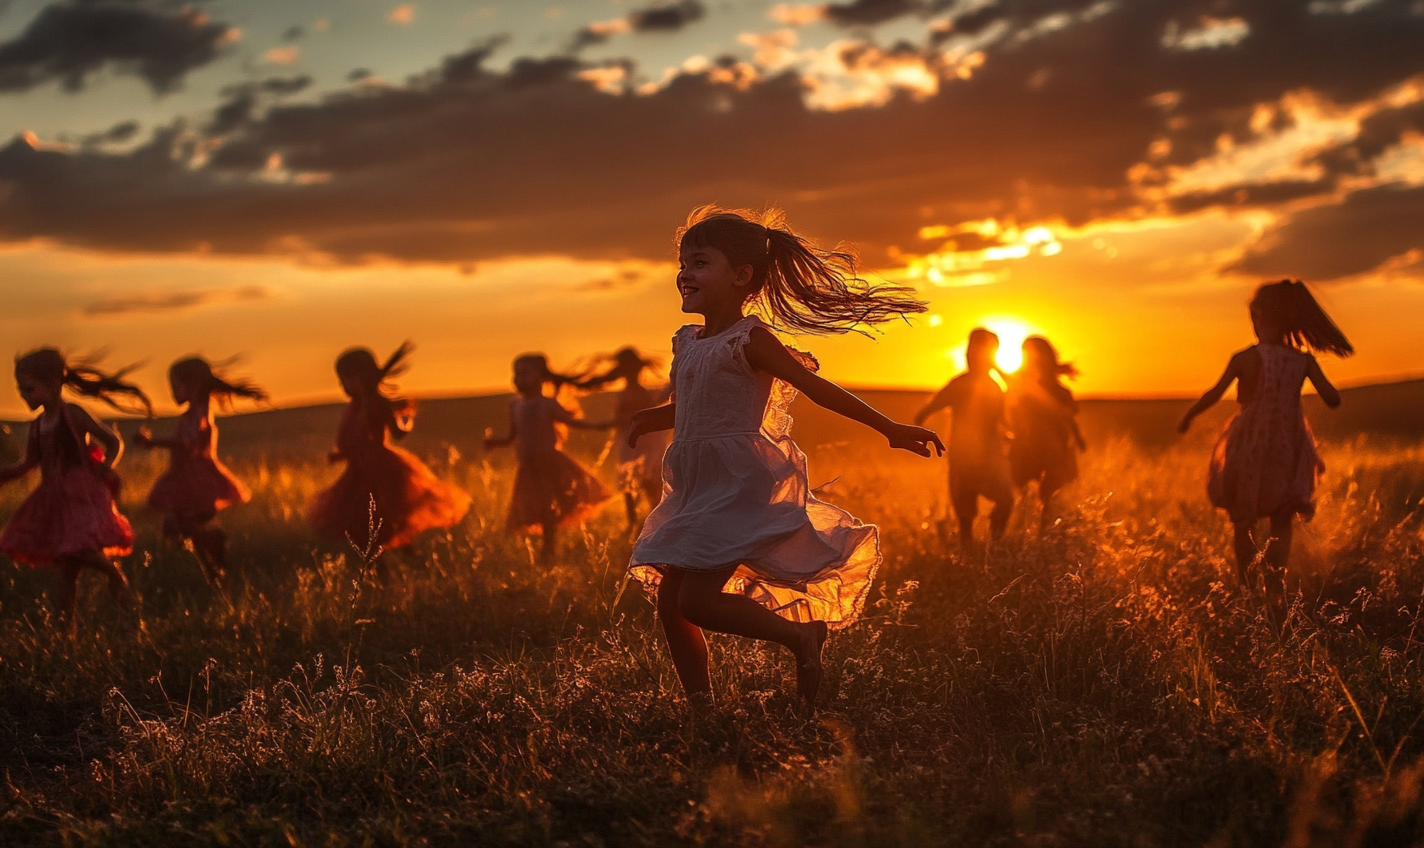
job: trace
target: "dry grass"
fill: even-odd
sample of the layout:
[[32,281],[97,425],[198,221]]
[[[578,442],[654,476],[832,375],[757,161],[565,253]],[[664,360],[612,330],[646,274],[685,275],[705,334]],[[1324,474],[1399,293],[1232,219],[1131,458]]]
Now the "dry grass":
[[[1005,544],[970,562],[935,539],[943,466],[866,449],[864,440],[816,449],[811,467],[836,502],[881,525],[887,557],[869,617],[832,638],[820,713],[800,717],[790,699],[790,659],[769,648],[722,638],[714,644],[720,705],[707,716],[687,713],[645,598],[621,582],[628,550],[616,508],[567,541],[558,567],[542,570],[525,544],[498,531],[509,468],[459,458],[445,469],[477,496],[468,524],[366,568],[351,551],[314,547],[299,522],[301,505],[329,469],[238,458],[234,465],[257,489],[255,502],[223,516],[235,552],[231,608],[205,585],[190,553],[162,544],[151,517],[139,520],[139,552],[127,563],[142,602],[134,613],[110,608],[97,582],[87,586],[78,636],[56,634],[47,624],[44,574],[7,567],[0,574],[0,843],[52,845],[744,844],[751,845],[1398,845],[1421,842],[1424,542],[1417,510],[1424,487],[1424,449],[1332,443],[1318,520],[1298,534],[1297,600],[1280,628],[1234,589],[1226,526],[1201,494],[1206,435],[1165,453],[1120,440],[1096,446],[1064,504],[1064,522],[1040,538],[1020,514]],[[130,467],[135,494],[154,466]],[[0,515],[22,494],[6,491]]]

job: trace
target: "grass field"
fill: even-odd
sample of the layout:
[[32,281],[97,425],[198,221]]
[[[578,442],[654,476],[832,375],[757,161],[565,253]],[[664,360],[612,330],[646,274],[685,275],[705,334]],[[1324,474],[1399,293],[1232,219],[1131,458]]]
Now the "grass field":
[[[429,403],[412,446],[476,497],[468,522],[373,563],[308,538],[300,518],[305,499],[336,472],[318,463],[335,427],[331,410],[237,418],[224,424],[225,452],[256,498],[220,518],[233,540],[231,605],[206,586],[191,554],[163,543],[139,503],[162,458],[126,457],[125,511],[135,518],[139,546],[126,565],[141,602],[133,612],[111,608],[97,578],[86,584],[77,636],[49,628],[43,572],[0,566],[0,844],[9,845],[974,845],[1403,845],[1424,843],[1424,528],[1424,441],[1328,429],[1318,518],[1297,534],[1294,604],[1281,627],[1235,588],[1226,521],[1206,504],[1202,475],[1219,416],[1179,442],[1152,436],[1175,412],[1084,412],[1091,445],[1080,481],[1064,495],[1062,523],[1040,536],[1022,511],[1001,546],[967,560],[932,531],[943,510],[943,463],[882,451],[875,436],[802,417],[814,484],[827,483],[825,497],[880,525],[886,558],[866,619],[832,636],[819,711],[809,718],[794,708],[789,655],[731,638],[714,640],[716,709],[695,717],[686,710],[646,599],[622,577],[630,547],[616,507],[568,538],[556,568],[538,567],[530,547],[500,530],[513,457],[474,450],[479,431],[499,417],[498,401]],[[25,493],[15,485],[0,494],[2,519]],[[603,442],[594,434],[575,446],[593,464]]]

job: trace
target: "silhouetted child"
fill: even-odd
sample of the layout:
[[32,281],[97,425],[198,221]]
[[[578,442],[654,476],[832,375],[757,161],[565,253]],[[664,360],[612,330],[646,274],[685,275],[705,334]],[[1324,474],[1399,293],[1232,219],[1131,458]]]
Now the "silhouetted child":
[[527,354],[514,359],[513,379],[518,395],[511,401],[509,434],[503,438],[485,437],[486,448],[515,444],[518,466],[507,521],[508,529],[515,532],[542,533],[541,562],[552,563],[556,551],[558,528],[579,524],[591,517],[612,495],[597,478],[561,450],[569,428],[607,429],[613,422],[594,423],[583,420],[553,397],[544,394],[544,387],[552,382],[556,386],[573,382],[572,378],[552,372],[542,354]]
[[[88,567],[108,577],[110,595],[123,602],[128,596],[128,582],[112,558],[131,553],[133,540],[130,524],[114,506],[120,483],[113,467],[122,453],[122,441],[117,432],[61,397],[66,389],[81,396],[99,399],[122,411],[151,411],[147,397],[135,386],[122,381],[123,371],[110,376],[88,366],[71,366],[57,349],[43,347],[18,357],[14,371],[21,397],[31,409],[42,413],[30,423],[25,457],[0,471],[0,484],[19,478],[37,466],[41,472],[41,483],[20,505],[0,535],[0,552],[32,566],[55,566],[59,572],[55,604],[60,622],[72,623],[79,573]],[[115,398],[131,397],[133,405],[121,406]]]
[[877,529],[816,498],[809,489],[805,457],[791,439],[788,408],[798,389],[816,404],[878,430],[894,446],[926,456],[941,443],[932,431],[896,423],[815,373],[815,359],[785,347],[749,308],[760,309],[781,328],[797,332],[834,333],[871,325],[925,309],[905,288],[869,285],[855,275],[853,255],[819,250],[787,227],[776,209],[759,214],[704,207],[694,211],[678,235],[680,270],[676,278],[683,312],[703,315],[705,324],[683,326],[673,338],[673,402],[635,414],[630,443],[649,433],[673,429],[673,439],[664,458],[665,497],[647,518],[629,564],[635,576],[657,592],[657,610],[683,690],[697,702],[711,699],[706,629],[776,643],[791,649],[796,659],[798,694],[809,703],[814,699],[822,673],[822,652],[829,624],[842,625],[858,617],[881,559]]
[[1014,485],[1021,488],[1031,481],[1038,481],[1041,506],[1040,527],[1050,524],[1052,498],[1057,491],[1078,477],[1077,452],[1086,446],[1076,420],[1078,405],[1071,391],[1061,382],[1061,376],[1076,377],[1078,369],[1070,363],[1060,363],[1056,350],[1046,338],[1033,336],[1024,340],[1022,365],[1008,382],[1007,409],[1009,428],[1013,435],[1009,448],[1009,459]]
[[1271,576],[1267,581],[1268,594],[1280,591],[1290,551],[1294,516],[1313,517],[1315,509],[1313,498],[1317,476],[1324,469],[1299,399],[1304,382],[1309,379],[1327,406],[1337,408],[1341,398],[1309,351],[1329,352],[1342,357],[1351,355],[1354,349],[1300,281],[1283,281],[1259,286],[1250,304],[1250,318],[1259,343],[1233,355],[1221,379],[1186,412],[1177,429],[1185,434],[1194,418],[1217,402],[1232,383],[1236,381],[1239,410],[1226,427],[1212,454],[1207,492],[1213,505],[1227,512],[1234,526],[1234,550],[1243,587],[1251,584],[1250,569],[1259,555],[1251,532],[1259,519],[1270,518],[1270,532],[1262,558]]
[[1012,511],[1013,495],[1008,463],[1005,454],[1005,393],[992,375],[1000,342],[997,335],[986,329],[976,328],[970,332],[966,349],[966,372],[954,378],[917,412],[914,419],[917,424],[946,407],[953,412],[948,452],[949,499],[952,512],[958,523],[960,544],[968,551],[976,550],[973,527],[978,513],[978,501],[981,496],[993,502],[990,518],[990,536],[997,541],[1004,533]]
[[385,550],[407,546],[424,530],[453,526],[466,514],[471,500],[463,490],[436,477],[416,456],[391,444],[391,438],[401,438],[410,432],[415,415],[412,402],[387,396],[384,390],[388,379],[405,371],[412,346],[407,341],[379,366],[369,348],[354,348],[343,352],[336,362],[336,372],[346,394],[351,398],[339,425],[335,450],[328,456],[331,462],[346,461],[346,468],[334,484],[314,497],[309,510],[309,521],[318,535],[329,540],[350,540],[363,550],[369,542],[372,516],[377,524],[374,542]]
[[226,408],[235,396],[260,401],[268,396],[249,382],[230,382],[201,357],[190,357],[175,362],[169,369],[169,385],[175,402],[186,407],[177,420],[172,437],[155,439],[147,427],[141,428],[134,442],[141,446],[169,449],[170,466],[155,482],[148,496],[148,505],[163,515],[163,536],[189,542],[208,581],[219,586],[226,567],[226,533],[211,523],[218,511],[232,504],[248,502],[251,492],[216,457],[218,431],[213,417],[212,402],[214,396]]
[[579,381],[579,388],[596,388],[621,379],[624,384],[617,396],[617,406],[614,414],[615,436],[618,454],[618,475],[630,528],[636,526],[639,499],[654,507],[660,502],[662,494],[662,461],[668,442],[658,434],[650,434],[639,440],[636,446],[627,444],[634,414],[664,401],[666,397],[658,397],[640,382],[642,373],[653,366],[653,362],[642,357],[636,349],[626,346],[611,356],[612,364],[604,373]]

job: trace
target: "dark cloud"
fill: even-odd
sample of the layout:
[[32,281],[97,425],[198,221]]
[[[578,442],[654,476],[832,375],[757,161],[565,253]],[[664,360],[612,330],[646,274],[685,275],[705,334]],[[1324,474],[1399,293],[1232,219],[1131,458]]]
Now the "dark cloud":
[[132,120],[128,120],[117,123],[104,131],[86,136],[82,143],[86,146],[97,146],[109,144],[121,144],[131,140],[137,135],[140,129],[139,122]]
[[823,11],[824,17],[835,23],[847,26],[871,25],[881,23],[907,15],[925,11],[928,5],[922,0],[854,0],[849,3],[835,3],[826,5]]
[[294,42],[303,38],[306,33],[304,27],[297,25],[293,25],[283,32],[283,40],[287,42]]
[[[1320,206],[1297,213],[1278,229],[1267,234],[1260,244],[1233,266],[1233,270],[1265,277],[1292,277],[1310,280],[1332,280],[1372,270],[1390,261],[1424,249],[1424,188],[1388,185],[1352,193],[1341,203]],[[1418,265],[1421,259],[1416,252],[1409,264]]]
[[189,71],[213,61],[229,36],[229,28],[190,8],[152,7],[140,2],[63,2],[46,5],[17,37],[0,45],[0,92],[26,90],[55,79],[70,91],[82,88],[86,79],[106,66],[142,77],[156,93],[174,89]]
[[262,286],[249,285],[230,289],[206,289],[161,293],[147,293],[113,297],[86,305],[82,310],[83,315],[90,317],[111,317],[141,313],[159,313],[181,311],[222,301],[253,301],[269,299],[271,292]]
[[252,120],[264,96],[279,98],[302,91],[312,83],[312,78],[306,74],[293,77],[275,77],[260,81],[243,83],[224,87],[222,94],[227,100],[216,109],[208,126],[208,131],[218,136],[228,133]]
[[[19,138],[0,150],[0,239],[43,238],[104,249],[320,254],[351,263],[378,258],[461,263],[508,255],[558,253],[591,258],[666,257],[671,230],[693,205],[780,203],[799,226],[816,235],[855,239],[873,263],[891,246],[915,249],[921,227],[990,216],[1081,224],[1101,217],[1174,211],[1145,198],[1136,176],[1155,140],[1172,142],[1155,164],[1185,166],[1216,153],[1221,137],[1250,144],[1290,122],[1251,120],[1259,105],[1308,88],[1341,105],[1363,103],[1424,70],[1424,17],[1386,0],[1349,15],[1315,16],[1304,4],[1257,0],[1124,4],[1090,13],[1087,1],[1003,0],[993,24],[1006,31],[969,79],[946,81],[932,97],[899,96],[878,107],[819,112],[805,106],[806,83],[791,73],[747,83],[729,76],[730,63],[678,76],[655,94],[604,93],[587,77],[618,69],[562,57],[517,60],[502,72],[487,63],[496,44],[480,45],[404,85],[357,89],[310,103],[283,103],[241,106],[233,95],[212,122],[220,146],[175,126],[126,153],[50,149]],[[1336,203],[1340,230],[1328,243],[1365,266],[1398,255],[1354,240],[1351,211],[1368,212],[1363,198],[1339,204],[1340,176],[1329,171],[1320,180],[1225,186],[1174,201],[1176,211],[1237,204],[1324,203],[1297,216],[1304,228]],[[1251,28],[1244,41],[1217,49],[1175,50],[1162,45],[1167,26],[1195,27],[1205,14],[1241,17]],[[942,61],[928,43],[851,51],[857,73],[875,74],[880,63]],[[1364,164],[1416,119],[1399,112],[1392,125],[1381,114],[1359,141]],[[1284,256],[1265,245],[1241,266],[1256,274],[1260,263]],[[1401,192],[1392,209],[1419,202],[1417,193]],[[1293,245],[1289,223],[1275,243]]]
[[574,36],[571,49],[575,51],[590,46],[606,42],[616,32],[622,31],[639,32],[671,32],[679,30],[705,16],[705,6],[698,0],[681,0],[677,2],[653,6],[634,11],[611,26],[607,24],[595,24],[581,28]]

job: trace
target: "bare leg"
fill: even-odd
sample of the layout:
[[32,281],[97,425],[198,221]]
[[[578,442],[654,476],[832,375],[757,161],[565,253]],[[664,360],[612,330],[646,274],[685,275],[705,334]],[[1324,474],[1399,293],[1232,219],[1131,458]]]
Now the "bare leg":
[[1250,572],[1257,556],[1257,550],[1251,534],[1252,523],[1234,523],[1233,544],[1238,570],[1238,575],[1243,589],[1250,589],[1251,583]]
[[1002,500],[995,501],[990,516],[990,538],[996,541],[1002,538],[1007,527],[1012,512],[1013,504],[1012,494],[1007,493],[1002,496]]
[[56,562],[56,577],[55,602],[57,622],[64,629],[74,628],[78,577],[83,566],[72,557],[65,557]]
[[59,569],[59,582],[56,599],[60,621],[72,625],[76,606],[78,577],[85,568],[97,570],[108,578],[108,588],[111,598],[122,605],[129,602],[129,583],[115,562],[100,551],[91,549],[62,557],[56,563]]
[[1290,511],[1283,511],[1272,516],[1270,520],[1270,536],[1266,544],[1264,558],[1268,595],[1274,594],[1284,599],[1287,566],[1293,539],[1293,527],[1294,513]]
[[679,598],[684,572],[674,568],[667,568],[658,587],[657,612],[675,669],[685,693],[692,700],[710,700],[712,696],[707,643],[701,629],[684,618],[680,608]]
[[625,512],[630,530],[636,528],[637,522],[637,495],[635,489],[629,488],[624,493],[624,498]]
[[1039,493],[1041,503],[1040,530],[1046,529],[1052,522],[1052,499],[1057,490],[1056,487],[1040,482]]
[[798,694],[807,701],[813,701],[821,678],[821,653],[827,634],[826,623],[818,621],[801,623],[789,621],[747,597],[721,591],[735,569],[729,568],[714,572],[685,572],[679,592],[679,609],[685,619],[703,629],[777,643],[792,650],[797,660]]
[[543,535],[541,554],[541,563],[547,566],[553,563],[557,547],[558,521],[551,521],[542,525]]

